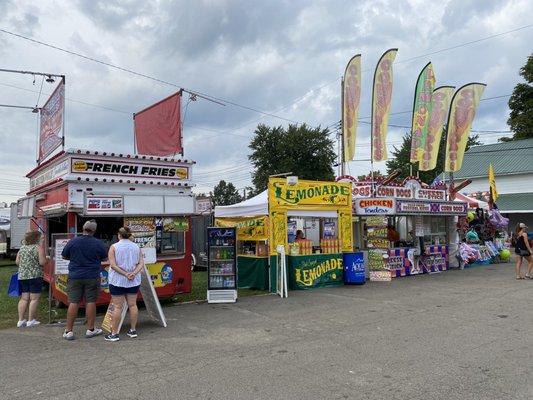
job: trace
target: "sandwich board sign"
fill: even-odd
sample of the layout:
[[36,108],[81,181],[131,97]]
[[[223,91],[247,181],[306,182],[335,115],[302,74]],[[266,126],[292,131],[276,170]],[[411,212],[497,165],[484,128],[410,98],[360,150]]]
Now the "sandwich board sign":
[[151,318],[158,322],[162,327],[167,327],[167,322],[164,314],[149,273],[145,264],[141,272],[141,280],[140,291],[147,311]]

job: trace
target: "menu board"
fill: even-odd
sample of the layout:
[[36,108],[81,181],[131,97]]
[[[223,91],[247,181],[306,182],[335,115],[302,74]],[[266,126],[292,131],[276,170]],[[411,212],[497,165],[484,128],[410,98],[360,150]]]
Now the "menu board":
[[389,249],[388,233],[387,226],[388,221],[387,217],[377,216],[367,218],[366,224],[367,228],[367,247],[371,249]]
[[64,274],[68,274],[69,260],[63,259],[62,254],[64,248],[70,239],[66,238],[62,239],[55,239],[55,274],[58,275]]
[[129,227],[132,233],[132,241],[140,246],[143,255],[145,264],[151,264],[157,262],[156,251],[156,227],[155,218],[151,217],[127,217],[123,220],[125,221],[125,226]]
[[[367,229],[366,233],[367,237],[368,257],[368,268],[370,272],[370,280],[377,280],[381,281],[390,279],[390,275],[388,263],[388,250],[389,246],[387,224],[388,226],[388,218],[383,216],[372,216],[367,218],[366,223]],[[388,275],[389,279],[384,279]]]

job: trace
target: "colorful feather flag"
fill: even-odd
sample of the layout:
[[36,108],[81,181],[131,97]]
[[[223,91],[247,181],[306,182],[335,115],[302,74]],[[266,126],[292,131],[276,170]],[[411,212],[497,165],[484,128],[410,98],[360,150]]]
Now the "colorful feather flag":
[[451,100],[455,88],[452,86],[444,86],[436,88],[432,95],[430,117],[428,123],[427,136],[421,159],[419,163],[419,171],[427,171],[435,169],[436,167],[441,141],[444,123],[445,123]]
[[354,159],[357,128],[360,101],[361,83],[361,55],[359,54],[351,58],[346,68],[343,83],[343,139],[344,161],[349,161]]
[[376,67],[374,76],[372,102],[372,129],[371,133],[372,147],[372,161],[382,161],[387,160],[387,152],[386,143],[388,127],[388,121],[392,95],[393,83],[393,72],[392,65],[397,53],[398,49],[388,49],[381,57]]
[[461,169],[464,153],[477,107],[486,85],[482,83],[469,83],[458,89],[451,100],[450,111],[448,116],[445,167],[445,172],[455,172]]
[[436,81],[431,62],[429,62],[422,70],[419,75],[416,83],[413,110],[412,127],[411,129],[412,135],[410,162],[413,163],[419,162],[421,164],[428,134],[428,128],[432,104],[432,96],[435,86]]

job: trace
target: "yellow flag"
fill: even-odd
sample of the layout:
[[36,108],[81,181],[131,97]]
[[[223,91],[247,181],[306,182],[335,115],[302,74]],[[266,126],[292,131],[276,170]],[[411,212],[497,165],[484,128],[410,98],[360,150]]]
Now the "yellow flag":
[[427,171],[435,169],[436,167],[444,124],[445,123],[451,99],[453,95],[454,87],[452,86],[442,86],[435,89],[432,95],[431,103],[432,103],[428,125],[428,131],[427,136],[419,166],[419,171]]
[[392,95],[393,83],[393,72],[392,65],[397,53],[398,49],[388,49],[382,56],[377,64],[374,76],[372,103],[372,129],[371,133],[372,147],[372,160],[377,162],[387,160],[387,150],[386,145],[388,126],[388,121]]
[[347,65],[344,76],[343,85],[343,137],[344,161],[349,161],[354,159],[357,128],[360,99],[361,85],[361,55],[359,54],[351,59]]
[[489,165],[489,182],[492,199],[495,203],[498,197],[498,193],[496,187],[495,177],[493,167],[491,162]]
[[445,167],[445,172],[455,172],[461,169],[464,154],[470,131],[477,107],[486,85],[482,83],[470,83],[457,90],[452,99],[448,116]]

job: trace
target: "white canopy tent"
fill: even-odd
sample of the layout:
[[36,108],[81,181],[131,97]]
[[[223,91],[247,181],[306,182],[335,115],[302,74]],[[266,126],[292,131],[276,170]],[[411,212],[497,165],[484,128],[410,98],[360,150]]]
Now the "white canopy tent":
[[215,218],[234,217],[250,217],[264,215],[268,215],[268,191],[266,190],[255,196],[240,203],[227,206],[216,206],[214,212]]
[[[255,196],[237,204],[226,206],[216,206],[214,212],[216,218],[247,217],[251,217],[265,215],[269,215],[268,206],[268,191],[266,190]],[[289,210],[287,216],[310,217],[337,218],[337,211],[318,211],[296,210]]]

